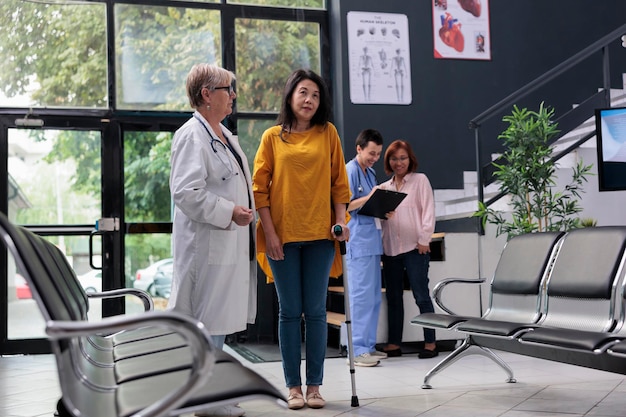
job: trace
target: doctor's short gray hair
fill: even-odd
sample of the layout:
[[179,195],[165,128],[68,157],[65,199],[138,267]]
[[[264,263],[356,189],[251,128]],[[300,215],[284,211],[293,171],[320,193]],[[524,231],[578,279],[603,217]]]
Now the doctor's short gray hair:
[[215,65],[203,63],[194,65],[188,73],[186,81],[186,90],[190,105],[194,109],[203,105],[202,92],[202,88],[212,88],[230,85],[237,79],[233,72]]

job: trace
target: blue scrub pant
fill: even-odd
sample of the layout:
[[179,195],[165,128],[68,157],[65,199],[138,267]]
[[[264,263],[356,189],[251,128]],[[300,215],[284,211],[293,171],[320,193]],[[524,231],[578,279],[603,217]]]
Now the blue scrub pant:
[[329,240],[289,243],[283,246],[284,260],[280,261],[268,259],[273,275],[279,303],[279,342],[283,363],[283,368],[287,387],[298,387],[302,385],[300,368],[301,358],[301,320],[304,315],[305,327],[306,374],[306,386],[322,385],[324,363],[327,341],[326,305],[329,275],[335,252],[334,242]]
[[225,341],[226,335],[212,335],[211,337],[212,343],[213,341],[214,346],[221,350],[223,350],[223,348]]
[[[383,272],[386,289],[386,296],[388,304],[388,344],[400,345],[402,341],[404,318],[403,295],[404,291],[403,284],[404,270],[406,270],[410,286],[417,305],[421,313],[435,312],[429,291],[429,280],[428,275],[430,254],[420,254],[416,248],[415,250],[395,256],[383,256]],[[430,328],[423,328],[425,343],[435,343],[435,330]]]
[[381,301],[381,278],[380,255],[374,255],[347,259],[349,296],[351,316],[351,325],[354,354],[358,356],[364,353],[371,353],[375,351],[378,321]]

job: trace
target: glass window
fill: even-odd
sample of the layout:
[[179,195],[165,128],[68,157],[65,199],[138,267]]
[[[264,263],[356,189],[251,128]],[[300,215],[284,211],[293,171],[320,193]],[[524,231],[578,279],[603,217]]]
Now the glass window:
[[169,132],[147,132],[132,131],[124,133],[124,173],[125,195],[125,222],[168,222],[172,221],[171,200],[169,185],[171,144],[173,133]]
[[309,9],[326,9],[326,0],[227,0],[227,3],[232,4],[257,5],[258,6],[272,6],[292,8]]
[[101,143],[100,132],[83,131],[8,129],[8,184],[9,188],[8,203],[8,213],[11,220],[19,224],[39,225],[62,224],[92,224],[100,217],[101,207]]
[[[165,310],[170,293],[173,272],[173,262],[171,248],[171,234],[139,234],[127,235],[125,240],[126,256],[126,275],[130,277],[132,287],[146,291],[152,295],[156,309]],[[126,305],[127,312],[132,312],[141,307],[137,300],[128,299]]]
[[161,7],[141,5],[116,4],[115,13],[117,109],[149,110],[189,110],[185,89],[185,79],[191,67],[198,62],[207,62],[221,65],[221,45],[220,12],[216,10],[204,10],[187,8]]
[[[165,132],[125,131],[124,136],[124,149],[125,217],[127,223],[168,222],[172,221],[172,206],[169,185],[171,144],[173,133]],[[139,233],[135,234],[127,234],[125,240],[125,274],[127,278],[127,286],[147,291],[152,295],[156,309],[165,309],[170,292],[172,275],[171,270],[166,269],[166,264],[172,264],[171,235],[162,233]],[[141,307],[138,299],[126,298],[126,313],[134,312]]]
[[[16,269],[14,258],[10,254],[7,272],[8,284],[8,339],[35,338],[45,337],[45,326],[43,318],[33,297],[32,291],[20,270]],[[102,288],[102,279],[101,270],[91,270],[89,259],[89,236],[48,236],[47,239],[61,249],[67,260],[74,270],[83,289],[88,292],[100,292]],[[97,301],[97,306],[90,302],[89,318],[101,318],[101,302]],[[94,264],[98,266],[101,264],[101,254],[94,254]]]
[[271,20],[251,19],[246,19],[235,20],[237,84],[237,110],[243,112],[279,112],[282,93],[286,79],[292,71],[298,68],[309,68],[320,74],[320,28],[319,23]]
[[262,135],[265,130],[270,127],[276,125],[276,121],[274,119],[270,120],[261,120],[239,119],[238,124],[238,136],[240,145],[247,156],[251,173],[253,173],[253,166],[254,160],[260,141]]
[[7,261],[7,335],[8,339],[22,339],[45,338],[45,321],[37,305],[30,287],[24,277],[21,271],[17,269],[15,260],[9,251]]
[[108,107],[106,21],[106,4],[84,2],[40,2],[17,0],[3,0],[0,4],[0,25],[2,32],[0,39],[0,73],[2,77],[0,88],[0,106],[13,107]]

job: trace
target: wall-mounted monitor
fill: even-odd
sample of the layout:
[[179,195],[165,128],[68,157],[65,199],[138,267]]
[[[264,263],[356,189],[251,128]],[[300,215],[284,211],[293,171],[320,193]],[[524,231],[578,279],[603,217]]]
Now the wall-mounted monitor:
[[626,107],[615,108],[595,109],[598,162],[599,190],[604,191],[626,190]]

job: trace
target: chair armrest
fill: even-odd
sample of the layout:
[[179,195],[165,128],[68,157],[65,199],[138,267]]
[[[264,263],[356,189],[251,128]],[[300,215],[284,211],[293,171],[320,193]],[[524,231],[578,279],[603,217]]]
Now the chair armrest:
[[[101,333],[111,333],[151,326],[159,326],[177,333],[184,337],[188,344],[191,354],[191,370],[186,383],[164,396],[158,401],[148,406],[134,415],[134,417],[157,417],[166,415],[170,411],[182,405],[197,388],[206,383],[212,373],[212,368],[215,362],[216,350],[207,331],[202,323],[192,318],[173,311],[166,312],[151,312],[139,315],[105,318],[98,322],[56,321],[51,320],[46,322],[46,332],[51,340],[69,339]],[[58,345],[53,344],[53,349],[58,350]]]
[[139,298],[142,303],[144,307],[144,312],[153,311],[154,309],[154,303],[152,298],[149,293],[143,290],[134,288],[124,288],[120,289],[109,290],[102,292],[90,292],[86,293],[89,298],[99,298],[103,299],[112,298],[116,298],[129,295]]
[[480,284],[485,282],[484,278],[475,279],[453,278],[447,278],[437,283],[433,290],[433,297],[437,306],[447,313],[451,315],[457,315],[453,311],[447,308],[443,303],[441,299],[444,288],[451,284],[455,283],[470,284]]

